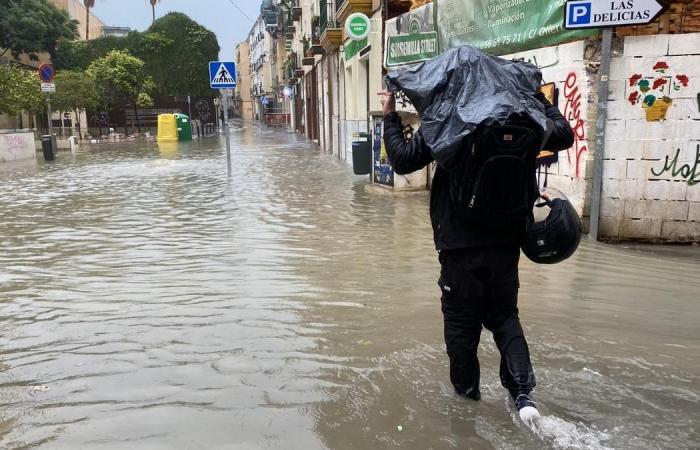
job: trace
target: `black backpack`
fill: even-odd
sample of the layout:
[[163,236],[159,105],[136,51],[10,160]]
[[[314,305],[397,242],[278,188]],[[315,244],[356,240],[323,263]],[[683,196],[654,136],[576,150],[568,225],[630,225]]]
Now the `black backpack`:
[[543,133],[541,128],[529,119],[519,116],[512,116],[503,124],[480,125],[465,141],[467,148],[462,150],[449,171],[450,185],[450,193],[456,209],[467,221],[496,229],[523,229],[530,214],[538,193],[535,176],[537,156],[543,146]]

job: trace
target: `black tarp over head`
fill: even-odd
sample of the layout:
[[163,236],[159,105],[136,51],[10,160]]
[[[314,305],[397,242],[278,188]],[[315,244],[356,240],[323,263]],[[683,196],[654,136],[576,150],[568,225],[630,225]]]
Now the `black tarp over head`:
[[461,46],[446,51],[441,55],[414,67],[386,74],[385,82],[389,91],[402,91],[420,114],[422,134],[436,161],[445,167],[449,167],[453,158],[464,146],[464,139],[482,123],[503,123],[513,114],[524,115],[541,127],[544,136],[550,135],[551,125],[546,116],[543,104],[534,97],[542,82],[542,74],[535,65],[522,61],[502,59],[485,53],[471,46]]

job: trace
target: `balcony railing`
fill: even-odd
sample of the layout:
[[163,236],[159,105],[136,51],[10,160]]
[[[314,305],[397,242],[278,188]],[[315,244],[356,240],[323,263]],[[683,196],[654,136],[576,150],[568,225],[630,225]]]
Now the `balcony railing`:
[[335,5],[333,0],[319,0],[320,12],[321,13],[318,24],[318,33],[319,39],[315,40],[314,44],[315,48],[314,54],[322,54],[334,51],[342,44],[342,34],[341,25],[337,13],[337,8],[341,6],[344,2],[336,0]]
[[[320,0],[320,31],[319,35],[323,33],[327,28],[336,29],[340,28],[339,22],[338,22],[336,14],[336,9],[333,4],[333,0]],[[342,1],[338,3],[342,4]]]

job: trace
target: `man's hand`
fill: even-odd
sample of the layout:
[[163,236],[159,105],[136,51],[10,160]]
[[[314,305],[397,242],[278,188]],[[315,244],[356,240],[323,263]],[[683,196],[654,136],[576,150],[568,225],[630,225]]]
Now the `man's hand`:
[[381,103],[383,111],[383,115],[386,116],[391,113],[396,111],[396,102],[395,97],[393,92],[387,91],[386,90],[378,93],[381,98]]

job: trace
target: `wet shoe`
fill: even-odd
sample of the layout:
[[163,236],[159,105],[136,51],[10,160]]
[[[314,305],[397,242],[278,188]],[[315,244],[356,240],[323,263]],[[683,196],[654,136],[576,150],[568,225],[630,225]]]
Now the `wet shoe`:
[[519,394],[515,401],[515,404],[518,410],[520,418],[523,422],[530,422],[537,419],[541,417],[536,405],[535,401],[528,395],[524,394]]
[[477,401],[481,401],[481,395],[479,390],[474,391],[474,390],[465,391],[455,388],[455,393],[461,397]]

